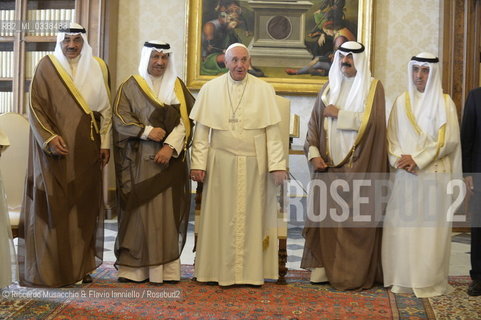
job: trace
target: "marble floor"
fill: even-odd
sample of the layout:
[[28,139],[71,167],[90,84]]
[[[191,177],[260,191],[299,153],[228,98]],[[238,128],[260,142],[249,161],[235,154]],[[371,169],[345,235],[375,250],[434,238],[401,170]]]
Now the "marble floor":
[[[470,237],[469,233],[453,233],[452,239],[451,256],[450,262],[449,275],[469,275],[470,265],[469,255],[470,245]],[[302,255],[304,242],[302,235],[302,227],[297,224],[288,224],[288,238],[287,242],[288,260],[287,267],[290,269],[300,269],[300,263]],[[115,240],[117,233],[117,221],[114,219],[105,221],[105,240],[104,261],[115,261],[113,249]],[[194,244],[194,226],[193,221],[189,221],[187,240],[181,256],[181,264],[193,264],[194,260],[194,254],[192,251]]]

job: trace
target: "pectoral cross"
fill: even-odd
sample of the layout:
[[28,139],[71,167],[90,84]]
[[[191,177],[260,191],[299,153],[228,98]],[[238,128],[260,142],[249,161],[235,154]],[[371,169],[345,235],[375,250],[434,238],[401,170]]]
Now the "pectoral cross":
[[229,119],[229,123],[236,123],[240,121],[236,118],[234,117]]

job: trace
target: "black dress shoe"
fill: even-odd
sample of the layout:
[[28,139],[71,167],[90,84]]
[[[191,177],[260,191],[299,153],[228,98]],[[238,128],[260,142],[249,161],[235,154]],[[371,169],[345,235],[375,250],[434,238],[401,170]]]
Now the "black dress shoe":
[[179,280],[165,280],[162,282],[154,282],[150,281],[149,284],[159,286],[166,284],[176,284],[180,282]]
[[93,280],[90,274],[86,274],[88,275],[85,275],[82,281],[82,283],[92,283],[93,281]]
[[481,294],[481,279],[476,279],[474,280],[473,280],[469,287],[467,291],[468,295],[473,296],[480,296]]
[[135,283],[146,283],[144,282],[148,281],[148,279],[141,281],[137,281],[133,280],[123,277],[118,277],[118,282],[123,283],[130,283],[128,282]]
[[176,284],[180,282],[179,280],[164,280],[164,283],[171,284]]

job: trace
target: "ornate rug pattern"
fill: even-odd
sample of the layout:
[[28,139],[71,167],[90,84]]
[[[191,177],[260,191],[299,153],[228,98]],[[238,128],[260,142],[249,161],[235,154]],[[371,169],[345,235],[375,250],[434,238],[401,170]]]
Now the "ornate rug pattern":
[[[13,295],[26,289],[14,285],[1,292],[0,305],[0,319],[437,319],[481,319],[481,299],[467,297],[466,290],[469,281],[469,277],[458,277],[450,279],[455,291],[452,295],[430,299],[418,299],[409,294],[395,295],[381,287],[359,292],[340,292],[333,289],[328,285],[310,285],[308,272],[296,270],[290,271],[287,276],[288,285],[278,285],[272,282],[268,282],[260,288],[245,286],[236,286],[225,288],[192,282],[193,267],[182,265],[183,280],[179,283],[162,285],[123,283],[117,283],[117,273],[112,264],[105,263],[93,274],[94,282],[87,285],[79,285],[65,289],[46,290],[53,295],[57,292],[94,293],[92,297],[76,297],[46,298],[13,299]],[[105,292],[131,292],[141,294],[152,292],[164,296],[127,298],[102,297]],[[166,293],[174,295],[172,299],[166,298]]]
[[429,301],[434,313],[435,318],[439,320],[450,320],[454,319],[471,320],[477,320],[481,319],[481,296],[475,297],[468,296],[466,292],[471,280],[469,276],[458,276],[454,277],[450,277],[449,281],[454,290],[450,295],[431,298],[429,298]]

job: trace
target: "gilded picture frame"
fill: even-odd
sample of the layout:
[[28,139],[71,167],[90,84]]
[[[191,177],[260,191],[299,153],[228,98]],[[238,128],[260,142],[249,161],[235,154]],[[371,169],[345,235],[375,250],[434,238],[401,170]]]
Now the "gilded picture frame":
[[[213,34],[227,23],[231,23],[230,34],[237,38],[250,49],[254,73],[273,85],[277,93],[300,95],[315,95],[327,80],[327,71],[323,62],[329,62],[329,54],[318,50],[333,51],[335,47],[334,43],[341,32],[341,28],[350,30],[353,37],[364,44],[369,61],[371,52],[372,14],[373,0],[201,0],[188,0],[188,30],[186,42],[187,85],[189,89],[196,90],[200,89],[204,83],[227,71],[218,61],[230,40],[220,45]],[[342,16],[342,24],[334,24],[333,12],[337,17]],[[324,65],[323,69],[312,69],[312,65],[317,66]],[[309,70],[306,74],[287,74],[294,71],[300,73]],[[212,47],[218,53],[211,53]],[[226,39],[226,31],[221,35]],[[225,8],[226,2],[231,7]],[[338,9],[335,5],[344,7]],[[323,36],[323,41],[319,40]]]

